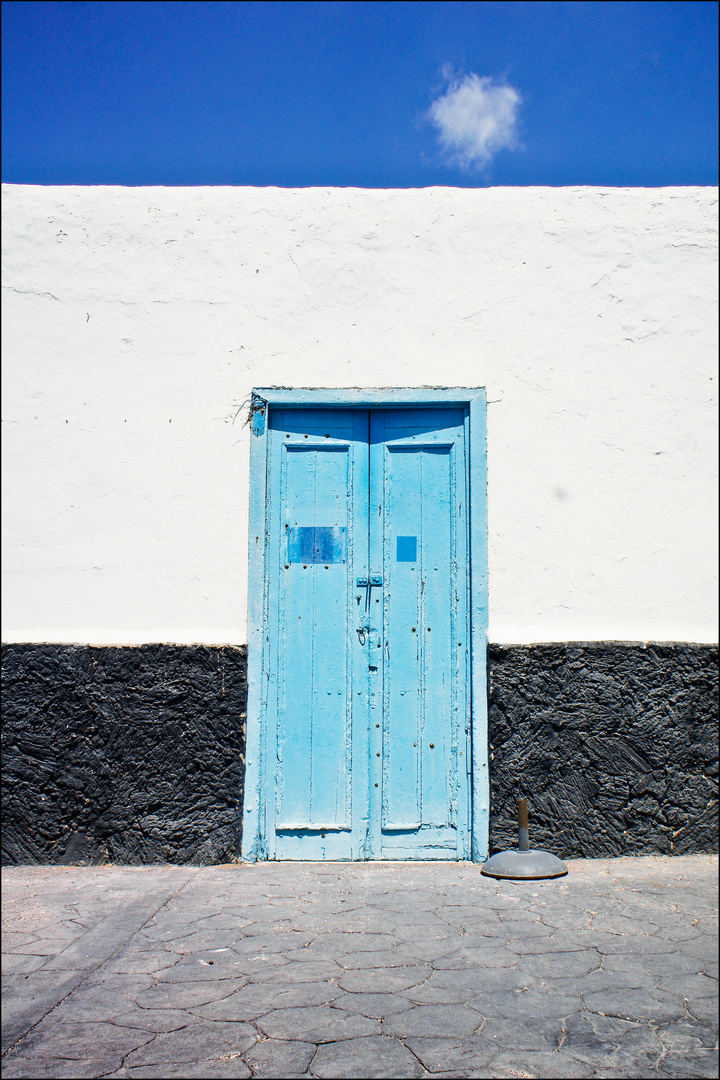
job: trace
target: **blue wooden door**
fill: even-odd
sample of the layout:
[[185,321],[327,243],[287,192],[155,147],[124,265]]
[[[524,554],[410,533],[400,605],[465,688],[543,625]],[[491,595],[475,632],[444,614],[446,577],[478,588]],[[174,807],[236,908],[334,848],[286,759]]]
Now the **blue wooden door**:
[[269,859],[469,859],[469,604],[466,419],[464,409],[334,410],[280,409],[270,415],[265,711],[268,720],[265,774],[265,819]]

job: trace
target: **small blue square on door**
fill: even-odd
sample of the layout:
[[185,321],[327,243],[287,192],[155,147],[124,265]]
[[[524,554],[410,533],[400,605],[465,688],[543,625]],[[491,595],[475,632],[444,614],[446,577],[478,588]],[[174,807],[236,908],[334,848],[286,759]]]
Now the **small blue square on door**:
[[397,562],[417,562],[417,536],[397,536]]

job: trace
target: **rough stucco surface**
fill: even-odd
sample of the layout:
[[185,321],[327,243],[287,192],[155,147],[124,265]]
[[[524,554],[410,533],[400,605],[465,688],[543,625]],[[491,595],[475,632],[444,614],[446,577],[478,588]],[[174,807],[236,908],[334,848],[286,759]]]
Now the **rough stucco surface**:
[[[4,711],[3,750],[3,863],[151,862],[202,863],[233,861],[239,851],[243,783],[246,654],[244,649],[158,646],[134,648],[10,645],[3,648]],[[717,851],[717,652],[712,647],[599,643],[524,647],[489,647],[492,802],[491,847],[516,846],[515,799],[526,795],[530,803],[531,844],[568,857],[601,857],[638,853],[695,853]]]
[[641,854],[709,853],[718,851],[717,648],[697,645],[639,645],[612,643],[489,647],[489,713],[491,756],[491,850],[517,847],[516,799],[527,797],[530,811],[530,846],[570,858]]
[[3,600],[5,640],[133,644],[151,641],[245,643],[248,459],[247,399],[254,386],[487,386],[488,394],[490,641],[640,640],[709,641],[716,640],[716,189],[432,188],[418,190],[44,187],[8,186],[3,196],[4,284],[4,502],[6,510]]
[[10,645],[3,647],[3,863],[212,863],[233,861],[239,853],[244,766],[244,734],[246,690],[246,649],[149,645],[136,648],[99,648],[39,645]]

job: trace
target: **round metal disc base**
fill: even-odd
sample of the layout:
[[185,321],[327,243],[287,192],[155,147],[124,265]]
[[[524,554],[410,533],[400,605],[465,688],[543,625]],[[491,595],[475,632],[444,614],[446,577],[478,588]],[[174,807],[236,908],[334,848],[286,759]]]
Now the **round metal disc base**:
[[537,879],[558,877],[568,873],[568,867],[558,858],[549,852],[538,850],[521,851],[517,850],[509,850],[497,853],[488,859],[481,867],[481,873],[496,878],[523,879]]

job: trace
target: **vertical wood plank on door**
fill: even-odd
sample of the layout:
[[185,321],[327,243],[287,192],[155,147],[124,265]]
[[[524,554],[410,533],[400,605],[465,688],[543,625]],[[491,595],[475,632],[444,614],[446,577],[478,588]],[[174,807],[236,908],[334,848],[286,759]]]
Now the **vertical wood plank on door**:
[[[354,614],[350,604],[353,540],[358,527],[354,472],[359,420],[354,410],[286,410],[276,411],[271,424],[271,473],[280,493],[270,545],[276,570],[277,592],[271,598],[269,622],[270,682],[276,676],[275,714],[270,716],[268,745],[275,750],[272,787],[267,796],[274,801],[274,858],[353,858],[361,842],[353,838],[353,746],[352,683]],[[367,521],[367,496],[360,504],[361,525]],[[359,776],[366,772],[366,760],[358,763]],[[362,830],[362,812],[356,831]]]
[[[378,527],[382,532],[384,595],[384,687],[382,767],[382,818],[376,848],[384,858],[465,858],[469,850],[470,792],[466,765],[470,719],[468,687],[461,677],[468,643],[469,563],[465,519],[467,515],[464,411],[408,409],[378,413],[372,422],[371,453],[371,564],[375,565],[374,506],[379,508]],[[416,546],[416,561],[406,562],[406,554]]]

